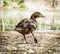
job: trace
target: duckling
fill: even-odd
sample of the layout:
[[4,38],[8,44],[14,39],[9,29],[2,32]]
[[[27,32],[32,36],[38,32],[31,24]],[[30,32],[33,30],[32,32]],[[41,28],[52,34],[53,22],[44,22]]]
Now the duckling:
[[[24,19],[17,24],[15,30],[18,31],[19,33],[23,34],[25,40],[26,41],[26,37],[25,37],[25,34],[28,34],[31,33],[33,35],[35,43],[37,43],[37,39],[34,36],[33,32],[37,28],[37,21],[36,21],[36,18],[39,18],[42,17],[43,18],[44,16],[40,12],[35,12],[31,15],[31,17],[28,19],[28,18]],[[26,43],[27,43],[27,42]]]

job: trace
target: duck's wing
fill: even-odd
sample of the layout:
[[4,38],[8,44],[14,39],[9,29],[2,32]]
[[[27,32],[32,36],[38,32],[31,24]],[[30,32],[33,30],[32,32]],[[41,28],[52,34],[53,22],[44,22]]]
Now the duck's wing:
[[29,29],[28,30],[29,19],[24,19],[21,21],[16,25],[15,30],[19,32],[20,33],[24,34],[28,33]]
[[27,25],[29,21],[27,20],[29,19],[23,19],[23,20],[19,22],[16,26],[16,27],[21,28],[25,28]]

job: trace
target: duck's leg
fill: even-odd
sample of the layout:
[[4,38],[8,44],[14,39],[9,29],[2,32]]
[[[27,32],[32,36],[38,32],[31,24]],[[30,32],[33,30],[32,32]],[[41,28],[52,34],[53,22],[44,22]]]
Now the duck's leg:
[[27,44],[26,38],[24,33],[23,35],[26,42]]
[[34,38],[35,43],[37,43],[38,42],[33,33],[32,34]]

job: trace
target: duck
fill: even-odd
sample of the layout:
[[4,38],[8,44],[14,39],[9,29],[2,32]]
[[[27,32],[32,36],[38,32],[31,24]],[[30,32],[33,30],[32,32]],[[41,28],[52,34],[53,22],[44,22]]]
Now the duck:
[[22,20],[16,25],[14,30],[15,30],[23,35],[26,42],[27,43],[25,35],[31,33],[34,38],[35,43],[37,43],[38,42],[33,33],[33,32],[37,27],[37,20],[35,19],[40,18],[44,18],[43,14],[42,14],[39,12],[36,12],[32,13],[32,14],[29,19],[27,18],[26,18]]

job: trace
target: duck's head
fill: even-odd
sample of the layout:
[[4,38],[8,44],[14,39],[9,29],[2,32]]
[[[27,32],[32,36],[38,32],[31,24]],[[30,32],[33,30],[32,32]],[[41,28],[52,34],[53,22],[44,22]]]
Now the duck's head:
[[44,18],[43,14],[42,14],[39,12],[35,12],[31,15],[31,19],[32,19],[41,18],[39,17]]

